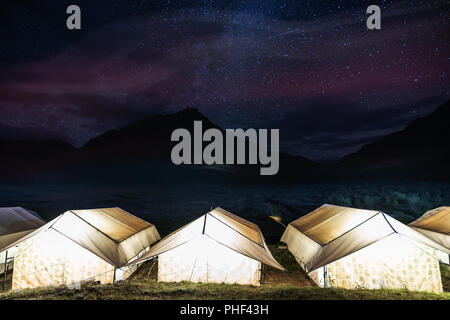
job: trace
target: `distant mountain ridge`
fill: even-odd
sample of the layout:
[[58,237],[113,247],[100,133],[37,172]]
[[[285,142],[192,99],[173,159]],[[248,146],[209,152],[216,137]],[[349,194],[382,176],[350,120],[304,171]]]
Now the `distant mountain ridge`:
[[336,164],[321,164],[300,156],[280,153],[280,172],[275,176],[260,178],[259,173],[260,165],[188,165],[174,166],[170,160],[171,149],[177,143],[170,141],[171,133],[178,128],[184,128],[192,132],[194,121],[202,121],[203,131],[212,128],[221,129],[195,108],[188,108],[176,113],[164,115],[158,114],[123,128],[108,131],[92,139],[82,147],[78,149],[67,143],[57,140],[38,141],[30,140],[20,140],[16,141],[0,139],[0,178],[6,181],[11,181],[32,179],[36,182],[46,181],[49,177],[58,181],[76,181],[81,183],[85,181],[138,181],[142,182],[181,179],[201,179],[205,174],[212,179],[238,175],[240,181],[270,182],[275,181],[332,180],[336,179],[413,177],[437,179],[450,177],[448,162],[450,151],[450,101],[428,116],[412,121],[404,130],[390,134],[373,143],[363,146],[358,152],[345,156]]
[[128,157],[131,155],[141,155],[152,156],[153,159],[170,158],[170,151],[173,144],[170,140],[172,132],[176,129],[181,128],[185,128],[189,130],[193,127],[194,121],[202,121],[204,130],[211,128],[219,128],[195,108],[187,108],[179,112],[165,115],[157,114],[138,122],[120,129],[108,131],[88,141],[80,150],[83,153],[87,153],[98,156],[103,155],[114,155],[119,157],[123,156]]
[[[10,173],[14,176],[21,176],[24,169],[29,174],[47,171],[53,176],[56,171],[58,177],[68,180],[75,178],[82,180],[98,177],[102,180],[116,177],[120,180],[125,179],[152,179],[166,175],[170,176],[187,174],[191,176],[199,173],[199,170],[213,176],[218,175],[235,175],[249,179],[259,176],[259,169],[262,165],[187,165],[175,166],[170,159],[171,151],[176,142],[171,142],[171,135],[174,130],[180,128],[185,128],[193,134],[194,121],[202,121],[203,132],[211,127],[224,131],[196,109],[187,108],[179,112],[165,115],[157,114],[131,125],[115,130],[108,131],[92,139],[81,148],[77,149],[61,141],[44,141],[12,142],[4,149],[8,155],[4,163]],[[322,165],[303,157],[280,153],[280,170],[275,179],[282,177],[291,179],[298,178],[313,178],[322,169]],[[30,152],[37,155],[34,159],[35,165],[28,165],[26,155]],[[41,152],[49,148],[55,148],[50,152]],[[23,158],[23,162],[14,162],[18,158]],[[265,180],[274,179],[274,177],[269,177]]]
[[373,175],[381,177],[388,174],[394,174],[406,176],[411,174],[416,176],[427,177],[450,177],[449,173],[450,143],[450,102],[447,102],[429,115],[425,117],[414,120],[403,130],[388,135],[375,142],[365,145],[357,152],[343,157],[339,162],[339,167],[345,171],[358,175]]

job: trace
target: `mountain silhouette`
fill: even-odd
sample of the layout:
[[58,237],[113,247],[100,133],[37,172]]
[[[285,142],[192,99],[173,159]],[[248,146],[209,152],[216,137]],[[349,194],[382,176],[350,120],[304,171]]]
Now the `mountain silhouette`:
[[[208,129],[215,128],[224,131],[195,108],[187,108],[177,113],[162,115],[154,115],[131,125],[115,130],[108,131],[92,139],[79,149],[59,140],[36,141],[31,139],[18,141],[0,139],[0,179],[14,182],[31,179],[35,182],[46,182],[50,180],[56,182],[140,182],[144,183],[155,182],[211,179],[218,182],[230,179],[239,181],[260,182],[292,182],[308,180],[326,180],[348,178],[409,178],[446,179],[450,177],[448,162],[450,154],[449,142],[450,130],[450,103],[448,102],[428,116],[412,121],[404,130],[390,134],[372,143],[363,146],[358,152],[345,156],[336,164],[320,164],[303,157],[280,152],[280,162],[278,175],[272,176],[260,176],[261,165],[173,165],[170,157],[172,148],[177,142],[171,142],[171,134],[175,129],[184,128],[193,133],[194,121],[202,121],[203,132]],[[209,143],[204,141],[203,146]]]
[[[194,171],[197,175],[201,169],[202,173],[208,171],[228,175],[236,175],[247,178],[259,176],[260,165],[186,165],[176,166],[172,164],[170,157],[173,146],[177,143],[171,141],[171,135],[174,130],[180,128],[187,129],[193,138],[194,121],[202,121],[203,132],[208,129],[214,128],[224,132],[224,130],[212,122],[196,108],[187,108],[177,113],[165,115],[155,115],[129,126],[116,130],[109,131],[91,140],[80,149],[78,163],[111,163],[127,165],[134,164],[139,164],[144,171],[152,171],[152,166],[159,166],[157,170],[174,171],[178,174]],[[280,171],[276,178],[304,178],[308,177],[312,178],[315,173],[322,169],[321,165],[311,160],[298,156],[280,153]],[[204,141],[203,147],[209,143]],[[227,153],[224,149],[224,158]],[[165,165],[169,167],[160,167]]]
[[[60,141],[12,141],[2,142],[9,146],[3,149],[8,156],[4,164],[15,177],[32,177],[36,180],[51,178],[58,180],[82,182],[108,182],[112,181],[145,182],[179,179],[221,179],[228,178],[252,181],[262,179],[259,173],[261,165],[174,165],[171,161],[171,151],[176,142],[171,142],[171,135],[174,130],[180,128],[188,129],[193,137],[194,121],[202,121],[203,132],[208,129],[215,128],[225,132],[195,108],[187,108],[179,112],[165,115],[157,114],[131,125],[118,129],[108,131],[92,139],[82,147],[77,149]],[[262,178],[268,182],[278,180],[315,179],[322,170],[324,166],[303,157],[280,153],[280,170],[276,176]],[[204,142],[204,146],[210,142]]]
[[375,142],[365,145],[357,152],[343,157],[339,162],[340,169],[347,173],[362,176],[370,176],[382,178],[394,175],[398,177],[441,178],[446,178],[450,177],[449,161],[450,151],[450,102],[447,102],[426,117],[414,120],[403,130],[388,135]]
[[96,159],[104,160],[104,157],[111,157],[110,161],[126,161],[130,159],[136,161],[135,157],[139,157],[139,160],[147,161],[160,160],[170,160],[170,150],[175,143],[171,143],[171,135],[174,130],[180,128],[185,128],[191,132],[195,121],[202,121],[203,131],[212,128],[219,128],[195,108],[187,108],[179,112],[166,115],[157,114],[129,126],[116,130],[111,130],[106,132],[99,136],[92,139],[80,149],[80,154],[88,157],[89,161]]

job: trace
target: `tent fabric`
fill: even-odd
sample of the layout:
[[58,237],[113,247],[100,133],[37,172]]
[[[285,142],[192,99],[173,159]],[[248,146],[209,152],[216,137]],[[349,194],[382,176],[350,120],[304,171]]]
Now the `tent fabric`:
[[107,209],[74,210],[70,212],[82,219],[86,222],[106,235],[115,241],[120,242],[128,238],[138,232],[148,227],[148,223],[132,215],[128,214],[119,208],[109,208]]
[[216,208],[215,210],[210,212],[209,214],[224,223],[228,225],[232,228],[259,245],[263,245],[263,240],[262,235],[257,225],[241,218],[225,210],[220,208]]
[[[264,241],[264,237],[257,226],[241,218],[235,219],[236,216],[220,208],[216,208],[187,225],[176,232],[169,235],[154,246],[141,258],[133,263],[138,263],[156,256],[189,242],[202,235],[206,235],[220,244],[250,258],[254,259],[281,270],[285,270],[273,257]],[[258,231],[258,236],[256,237],[253,231]]]
[[292,222],[291,225],[316,242],[320,244],[325,244],[357,226],[378,213],[377,211],[358,209],[336,206],[325,204],[312,212]]
[[[281,241],[286,243],[289,249],[303,269],[320,282],[325,275],[331,279],[332,273],[326,273],[321,269],[339,265],[344,258],[351,257],[354,264],[361,264],[358,257],[366,257],[365,252],[372,250],[373,246],[379,246],[378,243],[386,243],[390,238],[390,244],[401,256],[400,247],[408,245],[420,250],[413,250],[410,256],[419,252],[421,257],[426,250],[429,257],[435,257],[437,261],[436,250],[448,251],[445,247],[403,224],[382,212],[342,207],[327,204],[320,207],[309,214],[290,223],[282,236]],[[351,274],[354,267],[349,265],[339,269],[340,271],[333,276],[347,278],[358,275]],[[387,261],[382,261],[381,256],[372,258],[374,264],[383,265]],[[439,285],[435,283],[428,289],[433,290],[439,290]],[[400,286],[400,282],[391,280],[390,284],[394,286]],[[392,270],[390,277],[398,271]],[[342,279],[334,281],[342,284]],[[416,257],[413,261],[422,261]],[[414,262],[414,267],[420,262]],[[360,268],[359,272],[366,272]],[[405,256],[404,260],[410,259]]]
[[211,216],[207,216],[204,234],[220,244],[243,255],[263,263],[274,268],[281,270],[285,270],[273,257],[265,242],[261,232],[259,230],[262,245],[242,236],[234,229],[224,226],[222,222],[213,218],[211,220]]
[[308,266],[316,254],[321,248],[321,245],[305,235],[299,231],[290,224],[289,223],[280,241],[287,243],[288,245],[289,251],[293,254],[297,261],[301,266],[305,270],[309,270]]
[[202,282],[230,283],[239,284],[259,285],[261,262],[247,257],[218,243],[212,239],[206,236],[201,236],[183,246],[177,247],[158,256],[158,280],[166,282],[177,282],[181,281]]
[[425,236],[421,233],[396,220],[388,215],[384,214],[390,225],[395,229],[397,233],[405,237],[411,241],[415,241],[421,243],[430,247],[444,252],[450,255],[450,249],[443,246],[437,242],[430,239]]
[[109,283],[116,279],[123,279],[129,276],[136,268],[124,266],[129,262],[138,257],[160,238],[155,226],[119,208],[105,208],[103,209],[77,210],[67,211],[40,228],[19,240],[21,244],[18,249],[15,264],[13,279],[13,288],[19,289],[47,285],[56,285],[91,279]]
[[[416,220],[409,224],[412,229],[420,233],[429,239],[439,244],[449,250],[450,250],[450,207],[440,207],[429,211],[424,214]],[[438,253],[440,261],[447,264],[450,264],[450,258],[449,253],[441,249],[439,253]]]
[[427,246],[420,244],[415,244],[398,234],[392,234],[365,248],[315,270],[308,274],[320,287],[337,287],[349,289],[359,288],[370,289],[391,288],[435,292],[442,292],[442,284],[438,260],[433,258],[434,250]]
[[18,248],[14,264],[12,284],[12,289],[15,290],[45,286],[55,286],[89,280],[98,281],[103,284],[112,283],[114,279],[114,266],[90,251],[84,248],[54,229],[50,228],[23,242]]
[[134,264],[150,259],[170,250],[174,249],[183,245],[202,235],[205,218],[205,214],[177,231],[170,234],[157,243],[144,255],[139,259],[132,262]]
[[309,265],[310,271],[325,265],[366,247],[392,234],[400,234],[408,240],[413,242],[417,242],[438,250],[449,252],[437,242],[431,240],[384,213],[380,213],[365,221],[366,222],[356,227],[340,237],[335,239],[321,248]]
[[[381,212],[335,206],[326,204],[315,210],[309,214],[290,223],[280,241],[290,244],[296,242],[297,237],[308,237],[310,241],[305,242],[305,240],[299,241],[305,245],[295,244],[293,249],[296,253],[303,252],[302,261],[308,271],[311,271],[359,250],[372,244],[394,233],[399,233],[406,237],[412,241],[417,241],[431,247],[446,252],[450,252],[445,247],[415,231],[387,215]],[[311,246],[311,240],[317,245]],[[301,232],[301,236],[296,234]]]
[[424,214],[419,218],[413,222],[408,225],[413,227],[443,234],[450,236],[450,207],[440,207],[429,211]]
[[5,208],[0,208],[0,252],[4,251],[10,245],[31,232],[36,229],[45,224],[45,223],[35,212],[19,207],[7,207]]
[[353,253],[366,247],[390,235],[395,233],[391,227],[386,222],[382,214],[378,214],[365,223],[358,226],[340,237],[335,239],[326,245],[320,248],[308,263],[306,263],[307,270],[314,270]]
[[[216,208],[176,231],[170,234],[155,245],[139,259],[134,261],[128,265],[136,264],[152,258],[158,256],[161,269],[159,275],[159,281],[176,281],[180,279],[193,281],[197,280],[214,282],[229,281],[233,283],[244,283],[255,284],[255,274],[260,272],[259,264],[263,263],[280,270],[285,270],[273,257],[265,242],[264,238],[259,228],[254,224],[234,215],[227,211],[220,208]],[[223,252],[223,257],[227,256],[235,261],[224,261],[217,257],[217,252]],[[224,266],[230,263],[234,266],[233,270]],[[247,271],[251,269],[252,276],[250,281]],[[200,257],[191,262],[191,256]],[[180,260],[181,252],[185,258]],[[213,260],[212,256],[216,256]]]
[[420,233],[426,237],[439,244],[446,248],[450,248],[450,236],[436,232],[431,231],[413,227],[410,228]]
[[[50,229],[55,230],[71,240],[95,254],[107,262],[116,267],[122,267],[140,252],[161,238],[160,237],[155,226],[138,218],[119,208],[107,208],[103,209],[79,210],[68,211],[53,220],[21,240],[21,242],[45,230]],[[131,225],[126,227],[122,224],[128,220]],[[121,243],[117,239],[124,239]]]
[[47,223],[35,230],[27,234],[14,242],[10,243],[8,246],[4,247],[4,250],[8,250],[8,251],[12,248],[33,237],[41,232],[46,230],[51,226],[58,220],[63,216],[61,215]]
[[450,249],[450,207],[441,207],[429,211],[413,222],[408,225],[418,232],[436,242],[440,244],[445,248]]

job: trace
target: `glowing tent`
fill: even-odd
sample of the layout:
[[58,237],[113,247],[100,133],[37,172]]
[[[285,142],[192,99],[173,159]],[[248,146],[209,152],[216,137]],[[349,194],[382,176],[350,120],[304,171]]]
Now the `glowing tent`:
[[2,274],[5,269],[9,270],[11,269],[16,250],[16,246],[12,246],[8,251],[7,248],[18,240],[45,224],[35,212],[19,207],[8,207],[6,208],[0,208],[0,274]]
[[142,220],[119,208],[107,208],[105,209],[77,210],[67,211],[22,239],[15,258],[12,289],[19,289],[53,285],[75,284],[85,280],[92,280],[104,283],[111,283],[117,280],[125,279],[137,268],[129,267],[124,267],[127,263],[137,258],[149,248],[151,244],[160,239],[159,235],[154,225]]
[[290,223],[283,234],[281,240],[287,244],[289,251],[293,254],[300,265],[318,285],[323,287],[362,288],[372,289],[381,288],[395,288],[441,292],[442,286],[439,264],[436,253],[436,249],[449,253],[447,249],[442,246],[382,212],[329,205],[323,205],[312,212]]
[[139,259],[132,263],[138,263],[158,256],[158,281],[171,282],[183,281],[200,282],[232,283],[243,284],[260,285],[261,263],[281,270],[285,270],[273,257],[266,244],[263,236],[258,226],[232,214],[220,208],[216,208],[166,237],[153,247]]
[[[409,224],[410,227],[419,232],[425,236],[438,243],[449,250],[450,250],[450,207],[440,207],[429,211],[413,222]],[[447,264],[450,264],[450,257],[448,253],[438,250],[438,256],[440,261]]]

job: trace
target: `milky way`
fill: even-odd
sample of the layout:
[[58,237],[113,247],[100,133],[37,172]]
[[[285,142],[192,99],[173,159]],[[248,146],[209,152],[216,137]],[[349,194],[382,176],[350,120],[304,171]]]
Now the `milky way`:
[[[449,98],[450,47],[449,42],[449,15],[445,1],[332,1],[299,1],[293,2],[261,1],[253,5],[235,3],[218,5],[205,5],[194,2],[189,5],[139,1],[101,1],[94,3],[79,1],[84,19],[82,31],[66,31],[64,3],[50,9],[49,4],[38,7],[5,8],[0,41],[0,138],[60,138],[78,146],[104,131],[130,124],[152,114],[172,112],[188,107],[196,107],[218,125],[228,128],[247,127],[280,128],[282,149],[316,159],[332,159],[356,150],[362,145],[390,132],[401,129],[413,119],[428,114]],[[366,9],[369,4],[379,4],[382,9],[382,30],[366,29]]]

